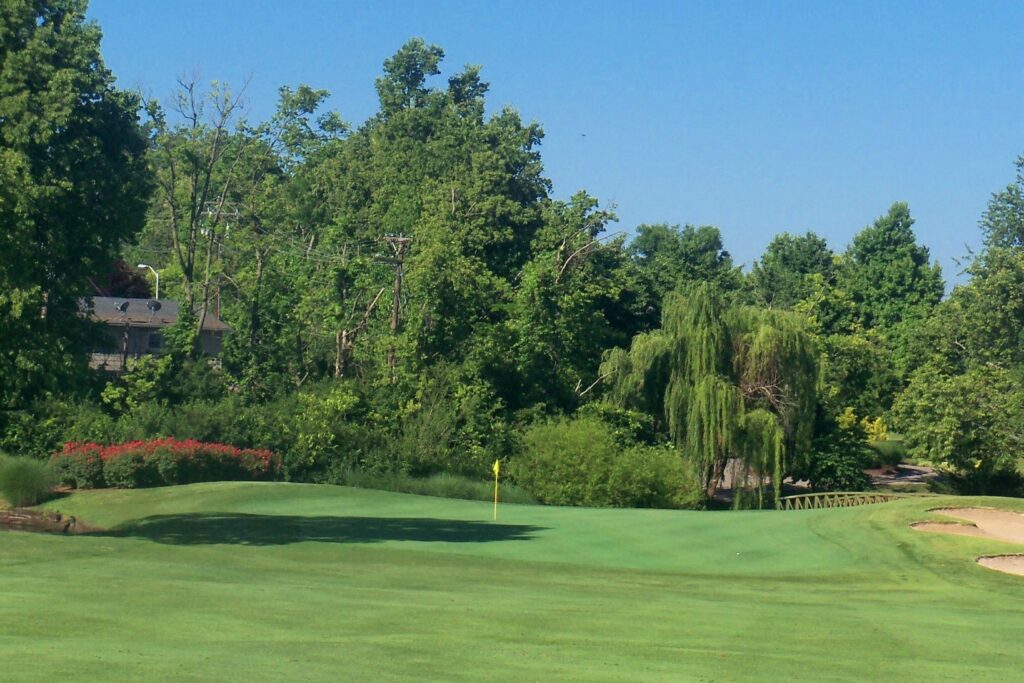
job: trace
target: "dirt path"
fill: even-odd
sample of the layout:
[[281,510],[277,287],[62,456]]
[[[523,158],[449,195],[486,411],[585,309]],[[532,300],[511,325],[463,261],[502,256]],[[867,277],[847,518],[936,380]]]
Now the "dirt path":
[[915,485],[926,485],[930,482],[942,478],[935,470],[929,467],[901,464],[894,467],[866,470],[871,480],[872,485],[876,488],[896,488]]
[[[911,526],[920,531],[970,536],[998,540],[1011,543],[1024,544],[1024,514],[1009,511],[986,508],[942,508],[929,511],[969,522],[920,522]],[[979,557],[977,562],[983,566],[1001,572],[1024,576],[1024,554],[1008,554]]]

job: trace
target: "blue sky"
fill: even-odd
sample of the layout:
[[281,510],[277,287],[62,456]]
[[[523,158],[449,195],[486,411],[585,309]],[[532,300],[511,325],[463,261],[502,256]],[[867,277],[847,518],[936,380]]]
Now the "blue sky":
[[482,64],[492,110],[508,104],[544,126],[543,158],[558,197],[567,197],[580,188],[617,207],[621,230],[652,222],[716,224],[737,263],[751,263],[776,233],[814,230],[841,251],[857,231],[900,200],[909,202],[919,236],[952,280],[958,269],[953,260],[979,244],[977,222],[991,194],[1013,179],[1013,160],[1024,151],[1024,2],[532,2],[382,2],[215,0],[91,0],[90,14],[104,29],[103,53],[121,84],[167,100],[178,76],[198,70],[203,79],[241,83],[251,76],[248,97],[251,120],[272,112],[278,86],[305,83],[334,93],[329,105],[355,124],[376,112],[375,80],[383,61],[413,35],[444,47],[447,55],[438,84],[467,63]]

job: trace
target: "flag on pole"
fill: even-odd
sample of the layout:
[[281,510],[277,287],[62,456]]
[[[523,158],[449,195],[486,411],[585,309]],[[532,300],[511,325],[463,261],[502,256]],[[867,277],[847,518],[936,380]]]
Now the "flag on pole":
[[500,464],[500,460],[495,460],[492,468],[495,480],[494,499],[493,520],[496,520],[499,495],[499,484]]

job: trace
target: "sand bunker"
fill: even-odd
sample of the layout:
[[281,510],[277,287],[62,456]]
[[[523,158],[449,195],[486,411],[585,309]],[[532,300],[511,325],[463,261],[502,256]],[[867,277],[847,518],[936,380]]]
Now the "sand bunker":
[[960,533],[949,529],[952,525],[975,529],[981,533],[969,532],[969,534],[1011,542],[1024,544],[1024,515],[1016,512],[986,508],[938,508],[929,512],[972,522],[973,526],[965,525],[958,525],[938,524],[939,529],[932,530],[948,533]]
[[[964,520],[971,523],[945,522],[920,522],[912,525],[916,530],[957,535],[963,535],[1015,543],[1024,544],[1024,514],[1008,511],[985,508],[940,508],[929,511],[933,513]],[[1024,554],[985,556],[977,559],[978,563],[988,568],[1003,572],[1024,576]]]
[[1017,555],[1005,555],[983,556],[978,558],[977,563],[988,568],[998,571],[1006,573],[1024,576],[1024,555],[1019,554]]

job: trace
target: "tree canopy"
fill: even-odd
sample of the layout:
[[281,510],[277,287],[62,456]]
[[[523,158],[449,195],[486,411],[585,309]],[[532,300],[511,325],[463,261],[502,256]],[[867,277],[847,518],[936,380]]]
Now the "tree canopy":
[[[934,461],[973,491],[1010,490],[1021,482],[1020,406],[1024,406],[1024,246],[1021,156],[1015,181],[993,195],[980,224],[986,245],[947,298],[940,270],[915,234],[908,205],[896,202],[838,254],[816,233],[777,235],[747,275],[734,264],[718,227],[665,223],[621,227],[613,209],[584,190],[560,196],[544,173],[541,127],[510,107],[489,108],[482,67],[471,65],[446,74],[443,49],[414,38],[385,61],[377,82],[378,112],[352,125],[327,107],[329,92],[306,85],[280,87],[277,110],[263,122],[246,119],[244,89],[183,79],[170,103],[145,102],[116,88],[99,54],[99,32],[78,0],[14,0],[0,8],[0,447],[42,454],[73,438],[104,440],[195,435],[284,452],[287,477],[305,481],[347,481],[361,471],[383,476],[450,474],[487,478],[494,459],[521,460],[510,469],[543,500],[598,504],[708,504],[730,470],[736,506],[765,506],[778,499],[785,476],[806,477],[818,488],[863,487],[869,440],[885,439],[891,423],[915,457]],[[166,354],[136,360],[118,377],[85,373],[91,341],[80,301],[95,289],[145,295],[147,285],[124,266],[142,261],[160,270],[162,294],[181,302],[181,321],[166,332]],[[218,362],[208,363],[195,339],[213,314],[232,327]],[[586,491],[570,491],[580,462],[593,465]]]
[[79,315],[80,299],[89,293],[88,278],[111,271],[121,244],[140,229],[150,182],[144,167],[145,142],[137,120],[138,102],[135,96],[117,89],[99,54],[100,28],[84,19],[85,3],[78,0],[16,0],[0,6],[0,225],[0,329],[0,407],[24,406],[29,399],[58,389],[83,365],[87,331]]

